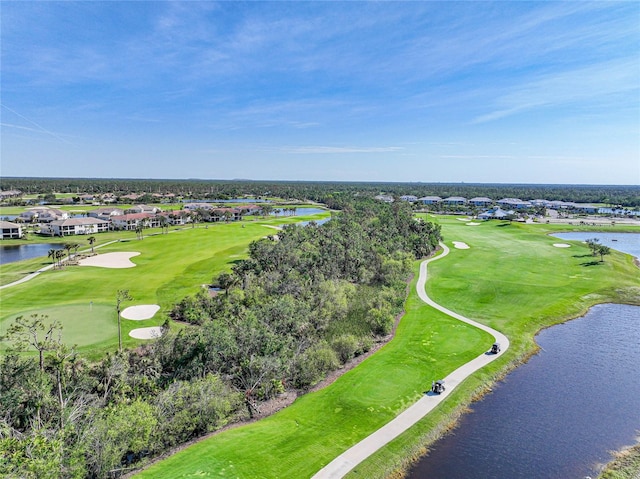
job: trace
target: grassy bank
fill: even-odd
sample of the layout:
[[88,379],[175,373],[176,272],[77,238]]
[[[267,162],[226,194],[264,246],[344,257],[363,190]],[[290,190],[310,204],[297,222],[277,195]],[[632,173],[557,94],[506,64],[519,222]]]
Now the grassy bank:
[[640,444],[636,444],[635,446],[615,454],[615,459],[608,463],[602,472],[598,477],[598,479],[636,479],[640,478]]
[[[463,241],[471,247],[466,250],[453,249],[449,256],[432,264],[427,290],[436,301],[462,314],[485,323],[507,334],[513,343],[507,354],[463,383],[448,400],[417,425],[353,471],[351,477],[383,477],[402,466],[406,458],[421,452],[424,444],[446,429],[472,398],[510,366],[535,350],[534,335],[539,329],[584,313],[591,305],[607,301],[640,304],[640,281],[638,270],[629,256],[613,252],[601,265],[586,260],[590,250],[578,242],[565,249],[552,247],[555,240],[545,234],[558,229],[548,225],[528,225],[491,222],[472,227],[454,218],[440,218],[444,236],[449,247],[455,241]],[[475,329],[458,322],[421,303],[413,291],[406,302],[406,311],[394,339],[374,355],[321,391],[303,396],[288,408],[260,422],[230,430],[199,443],[143,471],[139,477],[192,477],[198,475],[215,475],[219,477],[309,477],[341,452],[375,430],[417,399],[433,379],[442,377],[488,348],[493,338]]]

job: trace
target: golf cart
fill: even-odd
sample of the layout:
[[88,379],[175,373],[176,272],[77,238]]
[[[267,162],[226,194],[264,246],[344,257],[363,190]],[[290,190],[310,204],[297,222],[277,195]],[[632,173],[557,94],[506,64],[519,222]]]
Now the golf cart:
[[500,349],[500,344],[496,342],[496,343],[493,344],[490,351],[493,354],[497,354],[500,352],[501,348]]
[[436,394],[440,394],[440,393],[444,392],[445,388],[444,384],[444,380],[438,380],[432,383],[431,391]]

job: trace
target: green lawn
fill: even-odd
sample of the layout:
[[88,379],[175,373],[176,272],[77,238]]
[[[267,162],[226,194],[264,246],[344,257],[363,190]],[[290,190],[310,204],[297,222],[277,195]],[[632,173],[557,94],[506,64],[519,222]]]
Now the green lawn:
[[[144,240],[137,240],[134,232],[96,234],[96,247],[120,237],[119,241],[95,250],[96,253],[119,252],[141,252],[131,260],[137,265],[133,268],[117,269],[94,267],[66,266],[61,270],[48,270],[30,281],[0,290],[0,335],[5,334],[10,323],[18,315],[44,314],[51,320],[60,320],[63,325],[63,340],[67,345],[77,344],[80,352],[94,359],[117,347],[117,316],[115,310],[116,291],[127,288],[134,300],[123,303],[122,307],[145,304],[157,304],[162,307],[153,319],[141,321],[122,320],[123,341],[126,348],[141,343],[127,335],[132,329],[162,324],[173,305],[186,296],[195,293],[205,284],[211,283],[213,277],[232,267],[234,262],[245,257],[250,242],[278,232],[265,226],[312,219],[310,216],[281,219],[274,218],[223,224],[200,225],[170,230],[169,234],[161,234],[159,230],[146,230]],[[0,266],[1,283],[6,284],[51,263],[46,257]],[[89,247],[84,236],[66,237],[65,242],[85,243],[80,251]],[[0,342],[0,351],[8,346]],[[91,301],[92,309],[88,312]]]
[[[640,303],[640,274],[629,256],[614,252],[601,264],[594,264],[587,247],[576,241],[567,249],[552,247],[557,240],[545,235],[556,228],[545,225],[529,225],[489,222],[470,227],[455,218],[437,218],[442,225],[445,242],[451,247],[453,241],[463,241],[471,247],[467,250],[453,249],[449,256],[430,265],[427,292],[441,304],[502,331],[510,337],[511,347],[505,355],[461,385],[448,400],[417,425],[353,471],[351,477],[383,477],[410,456],[421,452],[422,445],[450,423],[475,394],[507,368],[508,364],[522,358],[534,349],[533,336],[540,328],[580,314],[595,303],[609,301]],[[447,317],[420,302],[412,290],[406,304],[406,311],[394,340],[353,370],[343,375],[332,385],[318,392],[301,397],[292,406],[262,421],[227,431],[190,447],[140,473],[138,477],[169,478],[201,477],[286,478],[308,478],[337,455],[385,423],[417,399],[434,379],[442,377],[488,348],[493,339],[487,334]]]

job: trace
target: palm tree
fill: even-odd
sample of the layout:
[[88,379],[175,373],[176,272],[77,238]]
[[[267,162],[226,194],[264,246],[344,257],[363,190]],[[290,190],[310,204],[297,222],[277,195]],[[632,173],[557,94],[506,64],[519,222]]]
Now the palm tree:
[[62,257],[63,259],[65,254],[64,251],[61,249],[55,251],[55,257],[57,261],[58,267],[62,267]]
[[119,351],[122,352],[122,345],[121,322],[121,303],[125,301],[129,301],[133,299],[130,295],[129,290],[125,289],[123,290],[118,290],[116,296],[116,305],[118,320],[118,333],[119,347]]
[[72,248],[73,250],[73,244],[69,243],[65,243],[63,247],[67,252],[68,256],[68,260],[70,260],[70,252]]
[[167,217],[163,215],[158,216],[159,224],[164,234],[168,233],[169,223],[169,221]]
[[94,251],[94,247],[93,246],[96,240],[97,239],[93,236],[91,236],[87,238],[87,240],[91,247],[91,252],[93,255]]
[[56,262],[56,252],[59,250],[54,249],[50,249],[48,252],[48,257],[52,259],[52,263],[55,268]]

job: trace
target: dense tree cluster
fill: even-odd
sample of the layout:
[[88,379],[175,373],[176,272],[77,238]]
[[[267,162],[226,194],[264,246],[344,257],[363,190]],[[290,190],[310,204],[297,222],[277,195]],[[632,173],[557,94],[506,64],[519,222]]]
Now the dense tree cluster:
[[249,259],[238,261],[231,271],[214,278],[222,290],[215,298],[203,293],[182,300],[173,310],[174,318],[191,324],[182,328],[169,327],[159,340],[139,349],[110,354],[98,363],[89,363],[64,346],[57,335],[59,324],[46,328],[42,317],[23,318],[11,332],[15,344],[24,344],[41,353],[42,359],[11,354],[0,358],[0,476],[17,478],[80,477],[105,478],[119,476],[143,457],[156,454],[215,429],[232,420],[254,414],[262,401],[289,389],[305,390],[342,364],[365,351],[390,332],[406,293],[406,283],[413,260],[431,253],[440,239],[439,227],[414,218],[407,203],[389,205],[365,199],[349,206],[322,226],[286,227],[270,238],[251,243]]
[[[247,194],[259,196],[273,196],[288,199],[309,200],[323,202],[331,207],[345,205],[345,200],[358,196],[373,196],[382,193],[397,197],[404,195],[427,196],[439,196],[488,197],[496,200],[506,197],[513,197],[527,200],[536,199],[556,200],[586,203],[600,203],[630,207],[640,207],[640,190],[637,185],[557,185],[509,184],[429,183],[341,182],[320,182],[221,180],[104,179],[60,178],[13,178],[2,177],[0,181],[0,190],[19,190],[29,194],[74,193],[89,193],[94,194],[113,193],[120,197],[130,193],[163,194],[171,193],[187,199],[221,199],[232,198]],[[150,195],[143,200],[153,199]]]

